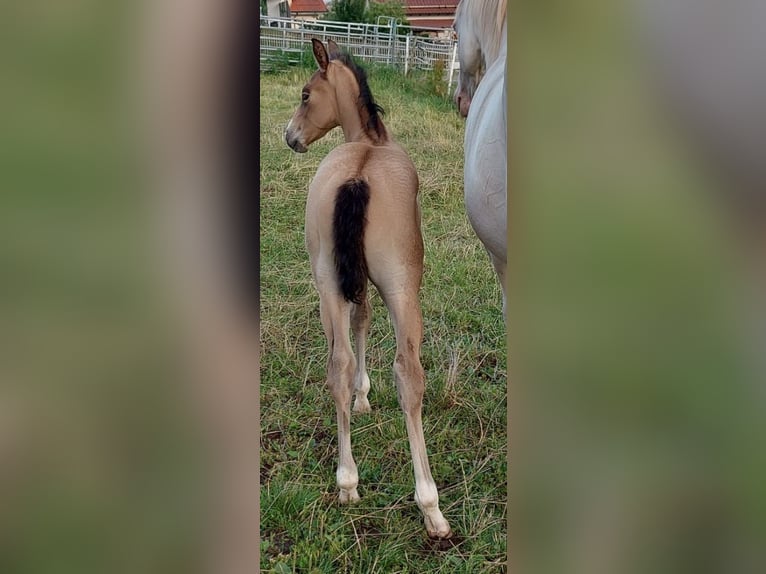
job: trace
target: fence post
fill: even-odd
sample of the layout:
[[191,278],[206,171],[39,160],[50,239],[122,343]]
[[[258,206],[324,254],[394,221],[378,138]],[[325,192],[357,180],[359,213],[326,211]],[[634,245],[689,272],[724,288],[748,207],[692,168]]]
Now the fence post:
[[452,83],[455,63],[457,52],[457,43],[455,42],[453,46],[452,54],[451,56],[449,69],[448,80],[448,88],[447,93],[449,97],[452,87]]
[[409,64],[410,44],[410,40],[411,36],[409,33],[406,37],[405,46],[405,52],[404,73],[405,77],[408,73]]
[[395,56],[396,34],[396,21],[392,18],[390,22],[390,30],[389,53],[389,65],[395,65]]

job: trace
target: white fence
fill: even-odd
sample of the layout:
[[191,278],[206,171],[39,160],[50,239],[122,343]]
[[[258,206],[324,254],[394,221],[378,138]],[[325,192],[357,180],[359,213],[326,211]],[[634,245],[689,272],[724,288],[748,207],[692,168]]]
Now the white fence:
[[398,67],[406,74],[412,69],[431,70],[440,65],[444,71],[444,79],[450,93],[456,80],[459,66],[456,54],[456,42],[451,36],[447,38],[430,38],[399,34],[396,25],[349,23],[325,21],[308,21],[262,16],[260,26],[260,64],[262,70],[270,70],[279,63],[298,64],[310,50],[310,38],[318,38],[325,42],[331,38],[358,59],[369,62],[376,62]]

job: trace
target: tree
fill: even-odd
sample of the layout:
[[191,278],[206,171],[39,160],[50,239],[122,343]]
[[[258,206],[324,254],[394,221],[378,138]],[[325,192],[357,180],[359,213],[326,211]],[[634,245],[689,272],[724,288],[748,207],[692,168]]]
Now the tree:
[[409,23],[406,18],[404,2],[400,0],[333,0],[325,17],[328,20],[344,22],[377,23],[378,16],[387,16],[395,18],[400,25],[408,26]]
[[400,0],[380,0],[382,1],[371,0],[367,9],[365,16],[367,22],[372,23],[376,23],[379,16],[386,16],[395,18],[400,25],[408,26],[409,22],[407,21],[404,3]]
[[366,4],[366,0],[334,0],[326,16],[326,19],[335,21],[346,22],[365,22]]

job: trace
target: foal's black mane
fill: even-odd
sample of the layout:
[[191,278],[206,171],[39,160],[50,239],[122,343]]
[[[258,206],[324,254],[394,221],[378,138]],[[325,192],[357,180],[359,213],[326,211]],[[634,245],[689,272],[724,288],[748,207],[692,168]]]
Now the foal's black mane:
[[333,60],[338,60],[351,70],[354,74],[360,89],[360,94],[359,98],[362,106],[368,113],[367,127],[375,132],[381,138],[384,134],[384,128],[382,123],[381,116],[385,113],[382,107],[375,102],[369,87],[365,70],[354,62],[350,54],[343,52]]

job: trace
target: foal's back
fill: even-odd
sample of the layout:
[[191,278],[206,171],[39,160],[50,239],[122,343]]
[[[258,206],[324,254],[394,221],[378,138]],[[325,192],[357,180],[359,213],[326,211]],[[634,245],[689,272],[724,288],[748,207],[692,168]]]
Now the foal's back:
[[403,148],[393,142],[382,145],[352,142],[342,144],[329,153],[321,163],[309,188],[306,223],[306,242],[310,253],[319,257],[330,273],[333,247],[332,216],[338,191],[343,184],[353,179],[360,179],[368,183],[370,194],[364,236],[365,253],[370,278],[376,286],[394,281],[403,281],[406,274],[410,283],[416,278],[419,287],[421,270],[413,277],[412,268],[422,269],[423,248],[420,227],[420,213],[417,199],[419,183],[415,166]]

